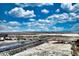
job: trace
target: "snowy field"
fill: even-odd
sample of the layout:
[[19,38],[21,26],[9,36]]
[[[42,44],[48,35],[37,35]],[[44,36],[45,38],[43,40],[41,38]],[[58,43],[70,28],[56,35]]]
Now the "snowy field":
[[50,41],[52,42],[42,44],[38,46],[31,48],[19,53],[18,53],[13,56],[71,56],[71,45],[69,44],[61,44],[63,43],[56,44],[58,43],[54,44],[53,45],[54,41]]

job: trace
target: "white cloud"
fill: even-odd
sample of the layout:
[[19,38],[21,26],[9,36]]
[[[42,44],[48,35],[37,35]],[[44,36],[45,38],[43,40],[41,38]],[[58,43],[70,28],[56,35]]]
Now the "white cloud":
[[0,23],[0,32],[10,32],[21,31],[20,29],[21,29],[20,25],[23,25],[16,21],[11,21],[9,22]]
[[51,25],[55,25],[57,23],[53,20],[47,20],[49,19],[42,20],[44,19],[39,19],[38,21],[39,23],[51,26]]
[[8,21],[4,20],[0,20],[0,23],[6,23]]
[[35,15],[33,10],[29,11],[31,10],[24,10],[24,9],[20,7],[16,7],[14,8],[8,12],[8,14],[13,16],[18,17],[29,18],[37,16]]
[[29,32],[33,31],[37,31],[34,29],[29,28],[26,30],[24,31],[31,31]]
[[30,32],[30,30],[33,31],[51,31],[50,28],[53,24],[54,25],[53,21],[41,19],[40,19],[37,21],[33,22],[23,23],[27,28],[26,32],[27,31],[29,30]]
[[79,12],[79,3],[77,3],[73,5],[71,4],[73,3],[62,3],[61,6],[61,8],[67,11],[74,12]]
[[61,6],[61,8],[67,10],[68,11],[72,11],[74,7],[73,8],[72,3],[62,3]]
[[56,11],[57,13],[60,12],[60,9],[57,9]]
[[69,14],[65,13],[61,14],[55,14],[48,17],[47,20],[55,21],[53,22],[55,23],[63,23],[68,21],[69,20],[68,17],[69,19]]
[[77,4],[73,5],[73,12],[79,12],[79,3],[75,3]]
[[0,25],[0,31],[3,30],[7,30],[9,28],[5,25]]
[[40,6],[47,5],[45,6],[49,5],[53,5],[53,3],[16,3],[17,6],[23,7],[32,6],[32,7],[37,6],[42,7]]
[[75,13],[69,13],[69,15],[73,17],[77,16],[77,14]]
[[79,32],[79,23],[74,24],[71,28],[71,31],[74,32]]
[[42,3],[38,4],[39,7],[44,5],[48,6],[49,5],[55,5],[52,3]]
[[28,19],[31,21],[37,21],[34,19]]
[[7,23],[9,27],[10,26],[13,27],[17,27],[21,25],[19,22],[15,21],[11,21]]
[[42,9],[44,10],[41,10],[41,12],[46,14],[50,12],[46,9]]
[[62,13],[64,14],[60,14],[59,17],[61,19],[68,19],[69,17],[70,16],[66,13]]
[[47,20],[41,19],[39,19],[38,22],[42,22],[49,23],[51,21],[49,20],[45,19]]
[[38,22],[49,22],[49,20],[39,19]]
[[62,27],[58,27],[54,26],[52,30],[53,31],[63,31],[65,29]]
[[[7,23],[2,26],[0,24],[0,30],[4,31],[3,30],[6,32],[10,32],[10,31],[14,32],[21,31],[58,31],[56,30],[61,31],[63,30],[63,28],[57,27],[54,26],[53,28],[54,23],[49,20],[47,20],[39,19],[39,20],[34,22],[30,22],[20,23],[16,21],[11,21]],[[24,27],[23,29],[20,25],[24,26]],[[52,22],[51,23],[51,24],[48,23]]]
[[79,15],[74,16],[79,20]]
[[79,15],[73,12],[73,14],[71,11],[70,13],[66,13],[58,14],[54,14],[50,16],[47,17],[47,20],[53,21],[55,23],[62,23],[69,22],[73,22],[79,20]]

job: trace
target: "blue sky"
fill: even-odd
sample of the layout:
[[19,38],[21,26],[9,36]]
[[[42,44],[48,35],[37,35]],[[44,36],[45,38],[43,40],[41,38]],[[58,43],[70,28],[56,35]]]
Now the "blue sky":
[[71,3],[70,4],[64,3],[0,3],[0,32],[20,32],[27,31],[31,32],[29,31],[44,32],[79,32],[79,4]]

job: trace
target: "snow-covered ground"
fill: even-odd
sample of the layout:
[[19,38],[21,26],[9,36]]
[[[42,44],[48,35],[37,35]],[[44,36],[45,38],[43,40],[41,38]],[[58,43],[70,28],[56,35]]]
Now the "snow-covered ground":
[[18,53],[13,56],[71,56],[71,45],[69,44],[60,44],[62,43],[58,44],[54,44],[53,45],[54,41],[50,41],[52,42],[42,44],[38,46],[31,48],[19,53]]
[[0,41],[0,44],[10,43],[17,42],[17,40],[7,40],[3,41]]

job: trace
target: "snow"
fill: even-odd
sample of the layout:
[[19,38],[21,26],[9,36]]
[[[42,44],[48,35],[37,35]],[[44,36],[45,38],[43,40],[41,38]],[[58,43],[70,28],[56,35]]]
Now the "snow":
[[13,56],[71,56],[71,45],[69,44],[52,44],[55,42],[51,41],[49,43],[45,43],[40,45],[26,50],[16,54]]

